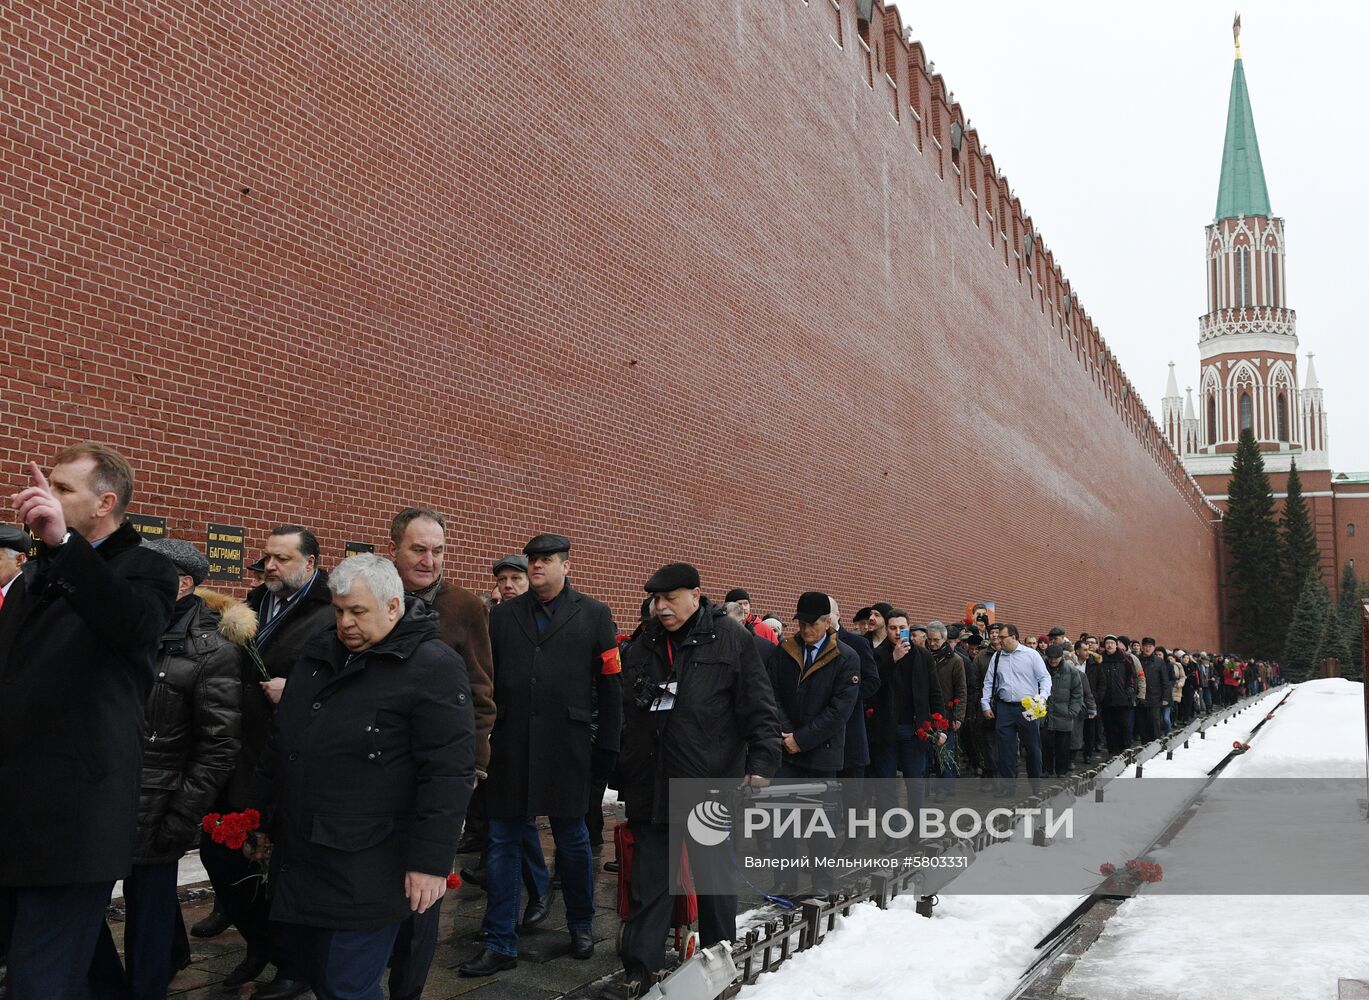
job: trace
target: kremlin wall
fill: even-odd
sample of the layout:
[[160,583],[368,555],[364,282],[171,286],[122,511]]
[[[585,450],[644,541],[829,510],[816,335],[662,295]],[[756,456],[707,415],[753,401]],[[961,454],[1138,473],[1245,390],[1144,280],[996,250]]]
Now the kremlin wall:
[[203,546],[210,524],[241,530],[249,563],[272,524],[296,520],[316,530],[331,566],[351,543],[383,545],[390,516],[405,503],[431,505],[448,515],[447,576],[487,588],[489,563],[543,529],[570,535],[574,581],[632,624],[648,573],[666,560],[696,561],[711,594],[744,584],[757,610],[790,614],[798,591],[829,588],[848,612],[879,597],[945,620],[980,598],[1023,627],[1145,631],[1190,648],[1219,646],[1217,510],[1205,500],[1088,317],[1085,299],[1053,265],[1049,219],[1030,219],[995,161],[892,10],[823,0],[673,5],[560,5],[247,0],[227,6],[177,0],[0,1],[6,9],[0,295],[0,483],[18,486],[22,461],[89,437],[124,449],[141,475],[134,511]]

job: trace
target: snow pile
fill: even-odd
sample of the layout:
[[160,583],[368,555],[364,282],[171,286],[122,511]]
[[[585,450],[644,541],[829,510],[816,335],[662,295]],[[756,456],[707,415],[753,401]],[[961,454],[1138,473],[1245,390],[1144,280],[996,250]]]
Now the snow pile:
[[1035,959],[1035,943],[1079,902],[1071,897],[989,896],[943,896],[932,920],[917,915],[913,896],[896,897],[885,912],[869,902],[853,908],[848,918],[839,918],[835,929],[821,946],[790,958],[776,973],[763,975],[755,985],[741,990],[741,1000],[822,1000],[853,997],[935,997],[939,1000],[983,1000],[1005,996],[1018,982],[1021,972]]

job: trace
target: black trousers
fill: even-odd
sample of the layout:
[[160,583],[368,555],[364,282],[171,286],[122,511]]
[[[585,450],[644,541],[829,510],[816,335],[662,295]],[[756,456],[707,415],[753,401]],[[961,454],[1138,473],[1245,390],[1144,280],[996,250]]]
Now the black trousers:
[[[662,824],[629,822],[634,841],[629,887],[629,915],[623,924],[620,951],[627,979],[646,984],[653,983],[666,964],[665,943],[671,926],[675,897],[671,894],[669,826]],[[736,938],[737,897],[733,895],[698,895],[700,943],[705,948],[724,940],[730,941]]]
[[200,857],[216,893],[216,906],[223,911],[238,930],[251,950],[265,953],[281,977],[306,982],[310,979],[312,963],[312,939],[301,935],[295,926],[269,920],[270,904],[269,888],[263,888],[256,864],[247,860],[242,853],[215,843],[204,833],[200,846]]
[[1053,731],[1043,728],[1041,734],[1043,769],[1043,774],[1067,775],[1070,769],[1072,729],[1064,731]]
[[442,899],[438,899],[428,910],[421,914],[412,914],[400,924],[390,958],[390,972],[388,980],[390,1000],[420,1000],[433,959],[439,936],[439,925]]
[[1131,710],[1129,706],[1110,706],[1101,708],[1108,754],[1115,755],[1120,753],[1128,746],[1129,736],[1127,723]]
[[178,949],[183,956],[188,949],[177,891],[177,861],[153,865],[134,865],[123,886],[125,907],[124,958],[122,964],[107,922],[102,926],[90,974],[90,982],[94,996],[105,1000],[166,1000],[168,984],[178,963]]

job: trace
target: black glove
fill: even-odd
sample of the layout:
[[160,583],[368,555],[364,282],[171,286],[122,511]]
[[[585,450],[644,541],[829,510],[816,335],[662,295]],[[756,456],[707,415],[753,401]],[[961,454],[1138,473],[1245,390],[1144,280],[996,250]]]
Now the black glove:
[[595,746],[592,750],[591,757],[591,782],[596,787],[607,784],[612,777],[619,756],[617,751],[604,749]]

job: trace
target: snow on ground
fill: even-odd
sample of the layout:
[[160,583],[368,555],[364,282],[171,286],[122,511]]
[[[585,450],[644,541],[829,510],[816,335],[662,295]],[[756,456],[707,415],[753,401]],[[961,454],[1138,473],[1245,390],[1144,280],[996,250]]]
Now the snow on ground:
[[[1108,923],[1103,935],[1067,976],[1061,991],[1095,1000],[1145,1000],[1189,996],[1331,1000],[1337,996],[1337,978],[1369,979],[1369,955],[1363,947],[1363,931],[1369,924],[1369,895],[1143,895],[1125,904]],[[1335,678],[1296,685],[1292,696],[1250,742],[1250,751],[1234,759],[1214,785],[1215,805],[1221,806],[1222,783],[1230,779],[1346,778],[1357,781],[1334,807],[1341,826],[1333,836],[1316,835],[1316,844],[1300,842],[1297,816],[1290,817],[1287,832],[1287,867],[1312,864],[1296,852],[1313,846],[1317,863],[1339,864],[1346,873],[1362,871],[1369,852],[1369,837],[1355,797],[1364,797],[1365,743],[1362,685]],[[1183,851],[1155,854],[1165,865],[1166,881],[1186,879],[1184,866],[1203,853],[1236,849],[1230,816],[1204,806],[1174,841]],[[1263,872],[1251,865],[1252,888],[1258,886]],[[1287,688],[1269,692],[1280,700]],[[1235,722],[1217,728],[1219,732],[1238,726]],[[1224,753],[1230,740],[1215,744]]]
[[[1144,763],[1142,780],[1112,782],[1101,805],[1086,797],[1075,803],[1077,840],[1041,849],[1020,841],[991,848],[943,892],[932,920],[916,915],[912,896],[898,897],[884,913],[869,903],[852,909],[820,948],[798,955],[741,993],[742,1000],[823,1000],[851,995],[934,996],[941,1000],[996,1000],[1007,994],[1038,955],[1034,944],[1077,905],[1099,878],[1091,873],[1103,859],[1119,863],[1143,850],[1192,791],[1192,782],[1162,782],[1151,778],[1202,778],[1232,750],[1232,741],[1251,742],[1252,751],[1235,759],[1223,773],[1248,777],[1364,777],[1363,687],[1339,679],[1304,683],[1252,739],[1251,730],[1290,690],[1286,687],[1265,692],[1251,709],[1174,751],[1173,761],[1161,754]],[[1369,896],[1142,896],[1124,905],[1061,991],[1093,1000],[1145,1000],[1183,996],[1269,998],[1336,997],[1335,978],[1369,978],[1369,959],[1355,935],[1369,925]],[[1029,867],[1049,877],[1059,894],[978,895]],[[1128,801],[1152,803],[1154,821],[1137,828],[1134,809],[1108,808]],[[1164,798],[1170,786],[1178,797],[1172,805]]]
[[848,918],[839,918],[832,937],[819,947],[794,956],[775,973],[762,976],[755,985],[741,990],[741,1000],[842,1000],[849,997],[935,997],[939,1000],[973,1000],[1002,997],[1016,984],[1022,970],[1034,959],[1036,942],[1078,902],[1072,898],[1013,896],[943,896],[932,920],[917,915],[913,896],[896,897],[885,912],[868,902],[854,908]]

